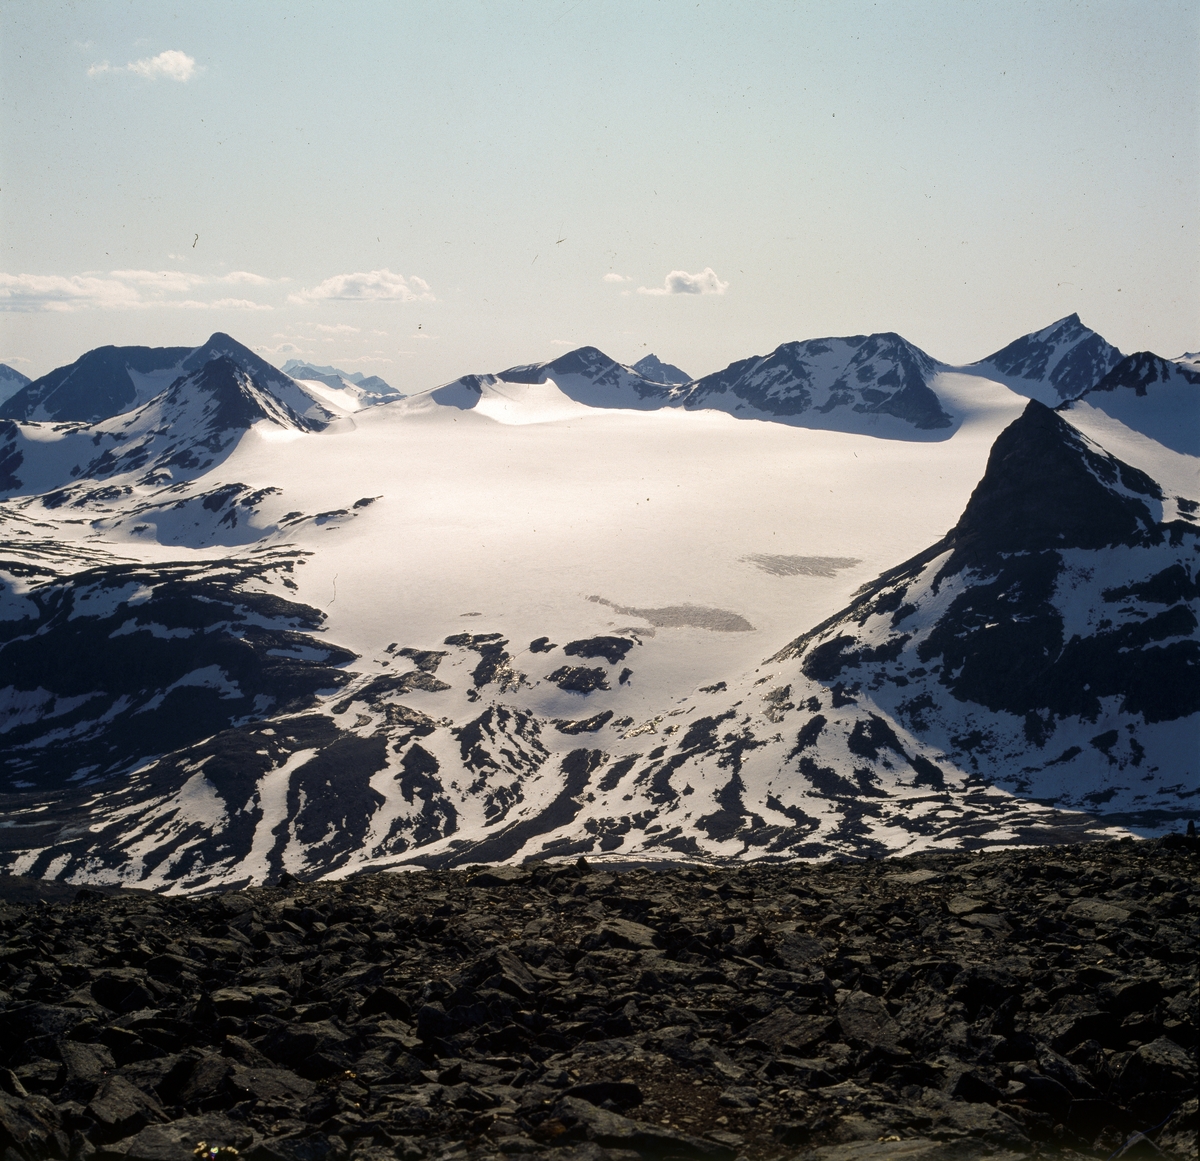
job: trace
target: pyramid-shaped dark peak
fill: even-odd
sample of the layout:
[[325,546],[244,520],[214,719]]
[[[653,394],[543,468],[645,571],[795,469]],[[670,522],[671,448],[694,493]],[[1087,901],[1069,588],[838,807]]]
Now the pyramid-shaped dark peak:
[[1084,395],[1115,391],[1122,388],[1132,388],[1138,396],[1145,396],[1152,384],[1178,382],[1200,386],[1200,369],[1190,367],[1173,360],[1169,360],[1148,351],[1134,353],[1124,358]]
[[1090,388],[1123,358],[1121,351],[1084,324],[1075,312],[1038,331],[1025,335],[984,359],[980,364],[992,366],[1004,376],[1047,385],[1060,400],[1075,398]]
[[1155,521],[1147,502],[1162,499],[1161,489],[1149,476],[1094,446],[1052,410],[1032,399],[1019,418],[1003,430],[993,445],[985,472],[951,535],[957,566],[975,565],[995,555],[1072,548],[1097,549],[1120,544],[1136,545],[1159,539]]
[[1077,312],[1073,312],[1067,316],[1063,317],[1037,333],[1045,337],[1063,337],[1077,334],[1078,332],[1085,331],[1092,333],[1083,323]]
[[692,381],[692,377],[679,367],[661,360],[654,353],[645,356],[632,365],[632,369],[644,377],[654,382],[675,385],[683,385]]
[[166,397],[165,404],[169,408],[185,405],[194,391],[209,397],[205,410],[205,427],[210,431],[246,429],[264,419],[281,426],[303,430],[317,430],[321,425],[301,416],[271,392],[267,386],[237,360],[229,355],[217,355],[206,360],[200,368],[173,384]]
[[200,368],[214,358],[226,357],[262,381],[274,384],[292,382],[289,377],[228,334],[216,331],[205,343],[191,352],[183,362],[183,369],[190,372]]

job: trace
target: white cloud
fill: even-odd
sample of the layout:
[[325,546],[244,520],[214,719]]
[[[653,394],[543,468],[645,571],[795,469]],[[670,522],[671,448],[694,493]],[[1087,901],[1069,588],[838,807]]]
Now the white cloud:
[[171,292],[182,293],[209,280],[203,276],[183,271],[162,270],[158,271],[142,270],[118,270],[111,272],[111,277],[122,282],[163,292]]
[[694,275],[682,270],[672,271],[666,276],[663,287],[657,288],[638,287],[638,293],[647,295],[706,294],[724,294],[730,283],[720,281],[711,267],[707,267],[704,271]]
[[570,347],[574,345],[570,340],[559,340],[550,340],[550,345],[566,347]]
[[317,324],[316,329],[322,332],[332,334],[345,334],[360,333],[360,328],[355,327],[348,324],[326,325],[328,324]]
[[82,309],[147,309],[151,308],[269,310],[274,308],[247,299],[227,297],[207,302],[194,297],[197,287],[234,283],[264,284],[272,281],[246,272],[226,276],[212,277],[182,271],[116,270],[104,275],[95,271],[67,276],[56,275],[0,274],[0,311],[16,312],[67,311]]
[[155,56],[143,58],[123,66],[113,66],[106,60],[92,64],[87,70],[87,76],[92,77],[111,72],[127,72],[151,80],[165,78],[184,84],[203,70],[198,67],[194,58],[179,50],[167,50]]
[[407,278],[386,269],[335,275],[316,286],[289,297],[289,302],[300,303],[330,300],[380,301],[410,302],[415,301],[432,301],[434,297],[428,284],[421,278],[413,276]]
[[230,284],[270,285],[273,280],[266,277],[246,271],[235,271],[216,279],[220,282]]
[[232,309],[262,311],[268,311],[273,309],[271,305],[257,303],[247,299],[223,298],[210,303],[188,304],[215,309]]
[[116,279],[85,275],[62,276],[54,275],[0,274],[0,310],[12,312],[63,311],[89,307],[116,309],[135,307],[141,304],[141,297],[136,288]]
[[631,281],[631,278],[612,272],[608,272],[603,276],[602,281],[609,283],[622,283],[627,281]]
[[167,50],[153,57],[140,59],[127,65],[128,71],[152,80],[162,77],[182,83],[186,82],[196,75],[197,67],[194,58],[179,50]]

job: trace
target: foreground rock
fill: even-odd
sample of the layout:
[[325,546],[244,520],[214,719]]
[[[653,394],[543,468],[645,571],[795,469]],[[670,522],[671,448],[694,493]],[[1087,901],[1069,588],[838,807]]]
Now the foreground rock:
[[1193,839],[785,867],[606,871],[570,864],[373,875],[341,883],[295,883],[198,899],[93,891],[0,878],[0,1148],[6,1160],[181,1161],[234,1148],[254,1161],[530,1156],[556,1161],[809,1157],[823,1161],[932,1161],[1051,1152],[1092,1156],[1196,1156],[1197,850]]

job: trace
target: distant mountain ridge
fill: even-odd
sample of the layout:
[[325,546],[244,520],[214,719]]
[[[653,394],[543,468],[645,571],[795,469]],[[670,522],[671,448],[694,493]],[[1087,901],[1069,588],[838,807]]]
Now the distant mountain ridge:
[[675,365],[663,362],[654,353],[647,355],[632,365],[632,369],[650,380],[669,384],[682,385],[691,381],[692,377]]
[[365,393],[381,397],[402,397],[403,393],[390,385],[379,376],[368,376],[361,372],[346,372],[332,366],[321,366],[295,359],[290,359],[283,366],[284,373],[298,380],[310,380],[323,382],[328,386],[336,389],[348,386],[359,389]]
[[865,431],[902,439],[907,432],[950,434],[956,423],[928,384],[942,365],[898,335],[886,334],[785,343],[770,355],[742,360],[721,371],[697,380],[683,380],[683,372],[647,358],[635,366],[622,365],[594,347],[582,347],[548,362],[515,366],[491,375],[469,375],[427,393],[436,403],[470,409],[489,386],[498,383],[535,385],[552,381],[566,397],[592,407],[656,410],[667,407],[722,410],[738,418],[757,419],[838,430]]
[[1200,456],[1200,367],[1176,360],[1165,359],[1150,352],[1137,352],[1123,359],[1095,384],[1076,398],[1060,405],[1064,412],[1078,411],[1081,406],[1091,407],[1180,454]]
[[0,363],[0,403],[7,399],[30,383],[32,379],[6,364]]
[[[567,398],[591,407],[717,409],[735,416],[835,430],[859,431],[896,438],[946,438],[956,428],[956,419],[932,386],[941,371],[952,370],[897,334],[890,333],[786,342],[769,354],[736,361],[723,370],[695,379],[651,353],[629,367],[588,345],[546,362],[519,365],[488,375],[469,375],[422,393],[438,403],[470,408],[489,383],[537,385],[551,380]],[[7,400],[0,399],[0,417],[24,421],[93,422],[121,414],[149,401],[180,376],[223,354],[247,370],[294,411],[319,422],[405,396],[380,378],[290,358],[281,372],[220,331],[198,348],[101,347],[86,353],[73,363],[17,387]],[[1015,390],[1052,406],[1092,389],[1123,360],[1122,353],[1072,315],[1024,337],[965,370],[990,371]]]

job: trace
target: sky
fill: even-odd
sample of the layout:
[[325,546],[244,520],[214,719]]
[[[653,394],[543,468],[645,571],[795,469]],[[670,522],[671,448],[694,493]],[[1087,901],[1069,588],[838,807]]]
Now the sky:
[[100,344],[195,345],[224,330],[280,366],[291,357],[381,376],[406,393],[590,344],[627,363],[651,352],[697,376],[797,339],[895,330],[946,363],[971,362],[1073,311],[1122,350],[1175,355],[1200,348],[1200,0],[1142,3],[903,0],[810,3],[583,0],[288,3],[0,0],[0,360],[34,378]]

